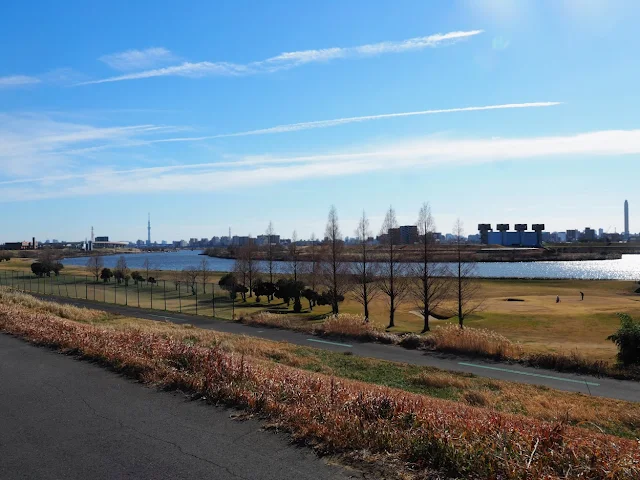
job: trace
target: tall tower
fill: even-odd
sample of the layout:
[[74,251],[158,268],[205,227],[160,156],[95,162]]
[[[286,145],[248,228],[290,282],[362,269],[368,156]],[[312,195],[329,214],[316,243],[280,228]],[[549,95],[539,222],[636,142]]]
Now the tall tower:
[[625,239],[629,239],[630,234],[629,233],[629,209],[628,202],[629,201],[625,200],[624,205],[624,235]]
[[150,217],[150,213],[148,213],[148,224],[147,228],[148,232],[147,246],[150,246],[151,244],[151,230]]

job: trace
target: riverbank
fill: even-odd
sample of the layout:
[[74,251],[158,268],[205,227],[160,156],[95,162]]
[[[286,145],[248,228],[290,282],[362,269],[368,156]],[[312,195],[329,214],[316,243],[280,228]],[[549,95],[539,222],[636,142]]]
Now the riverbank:
[[[602,248],[592,247],[582,249],[558,248],[510,248],[494,246],[470,245],[463,245],[461,257],[464,262],[489,263],[506,263],[564,261],[612,260],[621,259],[623,254],[640,253],[640,248],[629,251],[618,249],[609,249],[603,244]],[[435,263],[446,263],[458,261],[458,254],[453,245],[436,245],[430,253],[431,261]],[[421,258],[420,246],[416,245],[398,245],[396,251],[400,261],[410,263],[419,262]],[[217,247],[204,250],[202,254],[210,257],[236,260],[243,250],[234,247],[226,248]],[[323,247],[301,246],[297,252],[300,261],[309,261],[323,253]],[[357,246],[346,246],[342,254],[343,261],[352,262],[357,262],[361,256]],[[383,246],[370,246],[370,262],[385,262],[385,250]],[[280,245],[272,251],[272,258],[276,261],[289,261],[289,251]],[[254,248],[253,253],[255,259],[263,261],[268,260],[268,251],[264,248]]]

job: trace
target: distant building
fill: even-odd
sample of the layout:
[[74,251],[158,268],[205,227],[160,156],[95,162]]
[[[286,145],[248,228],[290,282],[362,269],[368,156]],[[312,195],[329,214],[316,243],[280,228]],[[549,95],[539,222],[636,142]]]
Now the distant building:
[[389,229],[387,233],[391,238],[394,244],[401,244],[406,245],[413,244],[417,243],[418,239],[418,233],[417,226],[413,225],[409,225],[407,226],[401,226],[397,228]]
[[534,231],[527,231],[528,224],[518,224],[514,225],[514,231],[509,231],[509,224],[497,224],[496,231],[492,231],[491,224],[478,224],[481,239],[486,238],[486,243],[490,245],[498,245],[512,247],[538,247],[542,245],[544,224],[533,224],[530,228]]
[[275,235],[275,234],[270,236],[268,235],[258,235],[256,238],[256,244],[260,246],[265,246],[269,244],[269,240],[271,240],[271,244],[279,245],[280,243],[280,235]]
[[255,243],[255,239],[248,236],[239,236],[237,241],[238,246],[242,247],[245,246],[252,245]]
[[588,227],[586,227],[582,235],[581,236],[581,240],[586,241],[595,241],[596,239],[596,234],[595,230]]
[[598,233],[598,238],[603,239],[604,237],[604,232],[603,228],[599,228]]
[[578,240],[579,238],[579,231],[574,229],[575,230],[567,230],[566,233],[566,242],[574,242]]
[[22,242],[9,242],[5,243],[2,249],[7,250],[28,250],[32,249],[32,245],[30,242],[24,241],[20,241]]
[[97,240],[100,238],[109,238],[107,237],[96,237],[96,239],[91,245],[91,249],[100,249],[107,248],[111,249],[120,248],[124,248],[128,246],[128,242],[123,241]]
[[481,243],[481,235],[479,234],[470,234],[472,235],[468,235],[467,239],[469,243]]

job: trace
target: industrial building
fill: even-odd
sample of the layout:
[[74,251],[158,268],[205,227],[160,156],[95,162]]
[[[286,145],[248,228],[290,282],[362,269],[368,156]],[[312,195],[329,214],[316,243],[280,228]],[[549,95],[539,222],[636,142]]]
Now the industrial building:
[[509,224],[497,224],[495,232],[490,224],[479,224],[478,227],[481,243],[486,244],[499,245],[511,247],[540,247],[542,244],[542,232],[545,228],[544,224],[533,224],[531,227],[532,231],[527,231],[528,224],[514,224],[514,231],[509,231]]
[[33,237],[31,242],[24,241],[18,242],[8,242],[3,244],[0,248],[0,250],[30,250],[37,249],[38,245],[36,242],[35,237]]

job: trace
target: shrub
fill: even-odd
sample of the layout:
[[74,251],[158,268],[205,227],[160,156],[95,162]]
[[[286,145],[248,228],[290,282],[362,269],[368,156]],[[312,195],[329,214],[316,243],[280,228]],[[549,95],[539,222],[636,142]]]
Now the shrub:
[[621,313],[617,315],[620,319],[620,327],[618,331],[606,338],[616,344],[618,348],[617,358],[620,363],[626,366],[640,364],[640,322],[636,322],[627,314]]
[[415,349],[419,348],[422,344],[422,338],[415,334],[408,334],[402,336],[399,343],[403,347],[409,349]]

